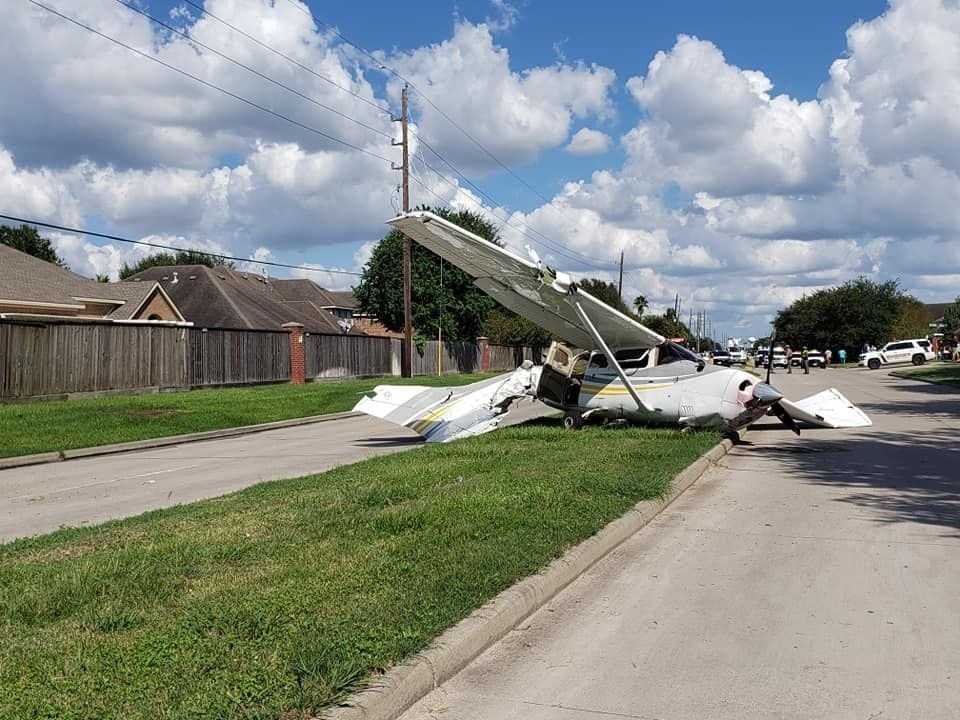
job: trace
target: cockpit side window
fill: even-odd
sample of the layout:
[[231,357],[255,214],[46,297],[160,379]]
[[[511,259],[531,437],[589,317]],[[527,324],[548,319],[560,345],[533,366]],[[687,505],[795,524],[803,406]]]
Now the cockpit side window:
[[633,349],[616,351],[615,356],[624,370],[644,368],[648,365],[650,350],[646,348],[641,349]]
[[699,358],[689,350],[678,344],[671,341],[668,341],[659,346],[658,365],[661,365],[684,360],[695,362],[699,362]]
[[594,353],[590,359],[589,368],[608,368],[608,362],[604,354],[598,353]]

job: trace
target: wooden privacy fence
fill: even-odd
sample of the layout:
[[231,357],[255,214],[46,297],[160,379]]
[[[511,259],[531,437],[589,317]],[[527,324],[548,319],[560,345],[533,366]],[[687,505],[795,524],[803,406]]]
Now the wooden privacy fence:
[[189,328],[190,357],[188,383],[192,387],[255,384],[287,381],[290,377],[290,346],[289,333],[282,331],[263,331]]
[[332,378],[357,377],[399,374],[399,354],[394,357],[391,338],[374,337],[354,335],[340,335],[307,333],[304,337],[305,371],[307,378]]
[[38,397],[119,389],[133,389],[157,387],[184,387],[187,383],[186,352],[188,329],[182,327],[54,322],[35,323],[1,322],[0,327],[0,398]]
[[[66,319],[45,321],[0,320],[0,400],[69,396],[73,394],[113,391],[157,390],[283,382],[291,378],[291,337],[284,331],[239,330],[71,321]],[[401,340],[377,337],[307,333],[303,339],[306,379],[400,375]],[[413,375],[459,374],[482,371],[482,356],[478,343],[427,341],[421,352],[413,349]],[[489,345],[489,371],[510,371],[526,359],[540,361],[540,348]]]

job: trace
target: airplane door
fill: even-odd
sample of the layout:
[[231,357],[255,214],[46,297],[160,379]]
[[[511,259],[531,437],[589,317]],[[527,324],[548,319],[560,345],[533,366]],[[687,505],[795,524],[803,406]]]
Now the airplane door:
[[570,384],[570,376],[576,357],[575,353],[569,347],[557,342],[553,342],[550,347],[541,374],[537,394],[540,399],[549,405],[560,407],[570,404],[568,398],[568,391]]

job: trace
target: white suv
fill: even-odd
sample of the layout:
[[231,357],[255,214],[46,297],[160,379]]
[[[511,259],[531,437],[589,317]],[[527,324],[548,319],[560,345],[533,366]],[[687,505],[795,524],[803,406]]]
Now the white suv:
[[925,339],[908,340],[892,341],[879,350],[866,353],[859,358],[859,365],[873,370],[878,369],[881,365],[910,362],[916,366],[935,359],[935,355],[932,351],[930,341]]

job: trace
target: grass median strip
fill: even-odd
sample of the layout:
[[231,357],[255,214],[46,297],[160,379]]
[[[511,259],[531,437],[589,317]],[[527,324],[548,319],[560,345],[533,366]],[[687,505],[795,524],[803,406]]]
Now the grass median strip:
[[263,484],[222,498],[151,513],[94,528],[68,530],[0,546],[0,717],[115,718],[307,718],[343,697],[370,675],[396,664],[490,598],[592,534],[640,500],[663,495],[675,474],[720,440],[717,434],[644,429],[564,431],[545,419],[448,445],[429,446],[303,478]]
[[350,410],[365,392],[380,384],[411,384],[435,386],[461,385],[487,378],[491,374],[470,374],[438,377],[385,378],[313,383],[302,385],[272,385],[249,388],[205,389],[187,392],[93,398],[80,400],[42,402],[21,404],[0,404],[0,458],[89,447],[326,414]]
[[911,379],[918,379],[948,385],[960,386],[960,364],[954,363],[937,363],[914,368],[908,368],[892,371],[891,375]]

